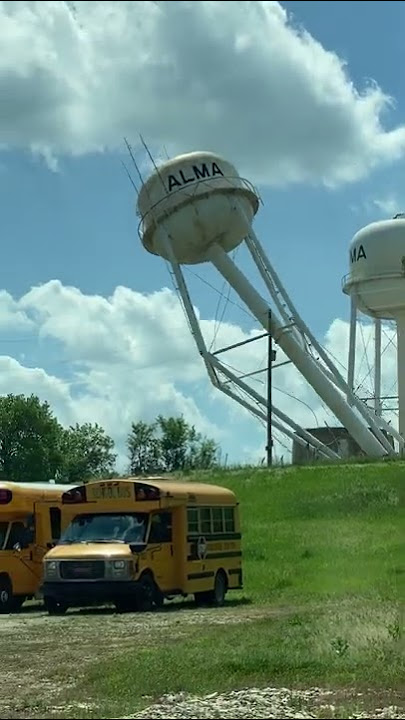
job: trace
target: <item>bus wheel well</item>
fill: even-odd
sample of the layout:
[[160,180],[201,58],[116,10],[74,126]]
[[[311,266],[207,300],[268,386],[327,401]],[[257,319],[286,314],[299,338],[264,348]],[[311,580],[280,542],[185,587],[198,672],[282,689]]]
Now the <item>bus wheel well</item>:
[[4,572],[0,573],[0,585],[4,584],[2,583],[7,583],[11,590],[12,588],[12,583],[10,578],[8,574]]
[[155,579],[154,581],[154,575],[152,570],[148,568],[149,569],[145,569],[141,574],[139,580],[140,582],[146,577],[150,578],[154,583]]

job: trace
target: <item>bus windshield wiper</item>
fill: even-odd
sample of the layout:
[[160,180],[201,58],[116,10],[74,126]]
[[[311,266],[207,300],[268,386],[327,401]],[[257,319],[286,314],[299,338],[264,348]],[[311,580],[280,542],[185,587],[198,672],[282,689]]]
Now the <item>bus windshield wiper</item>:
[[107,544],[112,543],[119,543],[124,544],[125,542],[124,540],[115,538],[113,539],[95,539],[87,540],[86,543],[103,543]]

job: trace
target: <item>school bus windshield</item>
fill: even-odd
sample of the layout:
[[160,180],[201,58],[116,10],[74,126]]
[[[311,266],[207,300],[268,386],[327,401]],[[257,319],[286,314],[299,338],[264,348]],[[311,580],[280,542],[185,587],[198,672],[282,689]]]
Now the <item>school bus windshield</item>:
[[137,543],[144,542],[146,534],[148,515],[144,513],[102,513],[98,514],[85,514],[76,516],[67,528],[62,534],[59,544],[90,543],[116,542],[121,543]]

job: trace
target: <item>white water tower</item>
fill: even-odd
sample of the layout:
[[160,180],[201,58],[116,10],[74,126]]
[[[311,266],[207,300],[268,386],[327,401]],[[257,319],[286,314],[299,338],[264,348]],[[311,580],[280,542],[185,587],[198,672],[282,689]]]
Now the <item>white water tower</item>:
[[[272,404],[253,389],[221,362],[217,354],[208,351],[193,307],[181,268],[181,264],[211,263],[229,283],[251,313],[273,339],[367,455],[377,457],[393,454],[393,449],[382,430],[387,430],[387,424],[372,412],[354,395],[330,358],[301,318],[251,226],[259,205],[258,194],[250,182],[240,177],[234,166],[218,155],[208,152],[193,152],[176,157],[155,168],[139,193],[138,212],[141,218],[139,229],[140,238],[146,250],[169,261],[173,271],[198,349],[204,361],[210,378],[214,385],[265,421],[271,404],[273,425],[291,438],[298,439],[302,445],[313,447],[325,457],[336,459],[338,454]],[[246,246],[269,295],[266,301],[227,254],[243,242]],[[243,400],[236,390],[245,392]],[[269,300],[274,304],[270,315]]]
[[350,245],[349,256],[350,272],[343,280],[343,291],[351,297],[351,320],[349,354],[349,368],[348,385],[352,386],[354,373],[356,334],[356,322],[357,310],[375,319],[375,408],[378,414],[381,410],[381,320],[395,320],[397,328],[397,376],[399,419],[399,435],[405,439],[405,214],[400,213],[393,218],[372,223],[361,229],[355,234]]

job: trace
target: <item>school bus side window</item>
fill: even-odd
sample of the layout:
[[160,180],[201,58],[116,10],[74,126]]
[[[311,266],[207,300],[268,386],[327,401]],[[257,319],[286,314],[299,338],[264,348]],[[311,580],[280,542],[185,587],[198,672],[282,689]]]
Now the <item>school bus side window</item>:
[[24,523],[20,521],[12,523],[7,542],[6,549],[9,550],[13,549],[16,544],[19,543],[22,545],[25,544],[26,536],[26,529]]
[[234,512],[234,508],[211,507],[213,508],[188,508],[188,532],[191,534],[198,534],[207,535],[214,533],[234,532],[235,528]]
[[188,532],[191,534],[199,534],[199,514],[197,508],[188,508]]
[[211,512],[210,508],[203,508],[200,510],[201,528],[201,533],[205,535],[211,533]]
[[223,531],[223,512],[222,508],[213,508],[212,510],[213,526],[213,532],[216,533],[222,533]]
[[225,528],[225,532],[233,532],[235,529],[234,513],[234,509],[232,508],[225,508],[224,511]]
[[164,512],[160,513],[152,514],[149,538],[149,543],[159,543],[172,542],[172,514],[169,512]]

